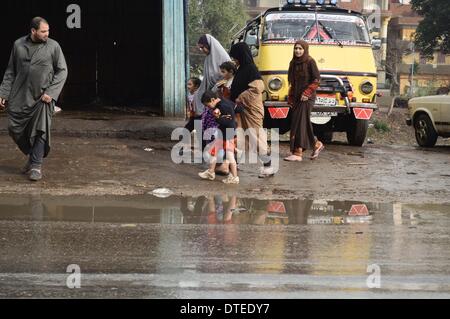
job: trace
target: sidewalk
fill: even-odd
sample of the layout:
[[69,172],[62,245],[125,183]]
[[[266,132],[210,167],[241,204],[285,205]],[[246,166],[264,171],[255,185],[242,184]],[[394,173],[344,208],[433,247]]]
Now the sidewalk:
[[[55,136],[91,138],[97,137],[112,138],[128,138],[170,141],[171,134],[174,129],[180,127],[184,127],[185,121],[178,119],[167,119],[159,117],[110,113],[92,113],[68,111],[64,111],[53,118],[52,132]],[[0,134],[8,134],[8,126],[6,114],[3,111],[0,115]]]

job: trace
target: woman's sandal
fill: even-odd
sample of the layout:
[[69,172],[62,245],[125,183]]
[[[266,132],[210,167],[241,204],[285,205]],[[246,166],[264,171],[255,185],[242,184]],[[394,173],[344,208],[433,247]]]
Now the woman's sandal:
[[315,150],[311,156],[311,160],[316,160],[319,156],[321,152],[325,149],[325,147],[322,143],[321,146]]
[[300,156],[294,155],[290,155],[290,156],[284,159],[284,161],[291,162],[302,162],[303,160],[304,159]]

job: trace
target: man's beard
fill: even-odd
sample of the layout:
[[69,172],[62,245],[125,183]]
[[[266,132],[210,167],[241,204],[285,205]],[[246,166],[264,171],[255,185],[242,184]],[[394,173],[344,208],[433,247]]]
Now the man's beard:
[[31,38],[33,42],[38,43],[46,43],[48,39],[48,37],[44,38],[40,38],[36,36],[32,36]]

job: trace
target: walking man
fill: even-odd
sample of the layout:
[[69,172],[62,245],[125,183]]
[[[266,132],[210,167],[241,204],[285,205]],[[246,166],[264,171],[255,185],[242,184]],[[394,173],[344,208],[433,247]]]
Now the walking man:
[[42,179],[42,170],[43,158],[48,156],[50,149],[50,135],[52,116],[54,112],[56,102],[66,81],[68,72],[66,62],[62,50],[57,42],[49,38],[49,23],[41,17],[34,17],[31,22],[31,33],[15,42],[12,50],[8,66],[5,72],[2,84],[0,86],[0,109],[6,108],[9,122],[9,133],[22,152],[29,157],[23,170],[23,174],[28,174],[31,181],[38,181]]

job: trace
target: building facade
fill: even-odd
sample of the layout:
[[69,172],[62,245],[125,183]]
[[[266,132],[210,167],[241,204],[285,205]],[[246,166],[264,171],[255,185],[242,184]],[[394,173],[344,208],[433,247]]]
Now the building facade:
[[390,28],[390,32],[389,51],[392,55],[392,64],[396,64],[394,68],[397,71],[391,76],[396,77],[393,81],[397,84],[395,87],[395,93],[402,95],[412,95],[410,96],[435,94],[439,88],[450,86],[450,55],[446,55],[441,52],[436,50],[432,58],[428,59],[422,56],[414,47],[413,38],[416,30],[421,18],[407,17],[397,17],[391,21]]
[[388,71],[393,93],[402,95],[417,96],[434,94],[441,88],[450,86],[450,55],[446,55],[438,51],[435,52],[432,59],[427,59],[420,54],[415,48],[414,43],[414,36],[417,28],[422,18],[413,12],[411,5],[396,2],[392,2],[391,7],[394,17],[390,20],[388,35]]

